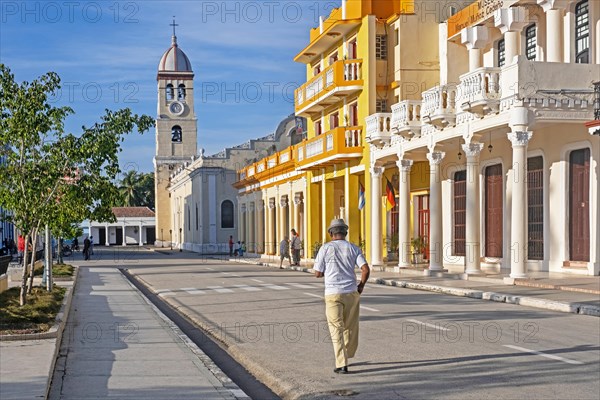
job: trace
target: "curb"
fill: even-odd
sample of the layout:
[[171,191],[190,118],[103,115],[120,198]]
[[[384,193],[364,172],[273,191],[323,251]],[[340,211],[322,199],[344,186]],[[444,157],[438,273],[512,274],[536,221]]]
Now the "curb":
[[600,317],[600,307],[596,306],[577,303],[562,302],[540,298],[521,296],[492,292],[487,292],[471,289],[456,288],[404,281],[389,280],[380,278],[370,278],[368,282],[383,285],[401,287],[409,289],[428,291],[444,294],[490,301],[531,307],[561,312]]
[[[383,285],[399,287],[416,290],[428,291],[443,294],[476,299],[524,306],[566,313],[570,313],[589,316],[600,317],[600,306],[576,303],[562,302],[547,299],[513,295],[493,292],[487,292],[475,289],[447,287],[429,284],[379,278],[370,278],[367,282]],[[283,269],[293,270],[301,272],[309,273],[313,272],[312,268],[291,266],[284,266]],[[279,266],[266,262],[251,262],[241,261],[245,263],[277,268]]]
[[0,341],[17,341],[36,340],[58,338],[60,339],[70,310],[74,290],[76,286],[79,269],[76,266],[76,270],[73,276],[73,285],[66,290],[61,307],[55,318],[55,321],[52,327],[46,332],[25,334],[4,335],[0,335]]

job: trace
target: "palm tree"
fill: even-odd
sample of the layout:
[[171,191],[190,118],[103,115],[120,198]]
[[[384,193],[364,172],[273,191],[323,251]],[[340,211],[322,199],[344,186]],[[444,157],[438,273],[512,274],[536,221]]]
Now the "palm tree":
[[154,210],[154,173],[139,173],[134,170],[129,170],[123,177],[120,183],[119,188],[123,201],[122,205],[130,207],[137,206],[146,206]]
[[123,200],[123,206],[129,207],[134,206],[138,206],[142,198],[140,187],[143,175],[134,170],[128,170],[125,174],[120,183],[119,188],[119,192],[121,193]]

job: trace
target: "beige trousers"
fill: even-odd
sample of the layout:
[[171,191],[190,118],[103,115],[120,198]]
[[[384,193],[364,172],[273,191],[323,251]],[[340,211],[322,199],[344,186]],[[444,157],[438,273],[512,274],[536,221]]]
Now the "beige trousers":
[[353,293],[345,294],[329,295],[325,296],[326,314],[330,333],[334,349],[336,368],[344,367],[348,365],[348,359],[354,357],[356,351],[358,346],[359,326],[359,311],[360,295],[357,291]]

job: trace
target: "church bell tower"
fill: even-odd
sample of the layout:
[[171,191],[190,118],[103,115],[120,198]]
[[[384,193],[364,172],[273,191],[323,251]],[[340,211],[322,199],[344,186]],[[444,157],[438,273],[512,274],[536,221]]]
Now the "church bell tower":
[[191,161],[197,153],[197,120],[194,109],[194,87],[192,66],[187,56],[178,46],[175,31],[176,23],[172,21],[173,33],[171,46],[163,55],[159,63],[157,76],[158,96],[156,127],[156,150],[154,159],[155,177],[155,201],[156,229],[157,243],[166,244],[175,239],[175,232],[172,232],[173,226],[170,198],[168,188],[170,174],[180,165]]

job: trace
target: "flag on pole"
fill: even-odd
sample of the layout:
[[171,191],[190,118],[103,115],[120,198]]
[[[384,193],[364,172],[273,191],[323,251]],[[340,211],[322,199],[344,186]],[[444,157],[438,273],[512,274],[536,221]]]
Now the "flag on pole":
[[395,199],[395,193],[392,185],[390,181],[389,181],[386,176],[387,185],[386,183],[386,210],[389,211],[394,208],[396,204]]
[[365,191],[363,186],[359,181],[359,192],[358,205],[358,209],[361,210],[364,208],[365,204]]

